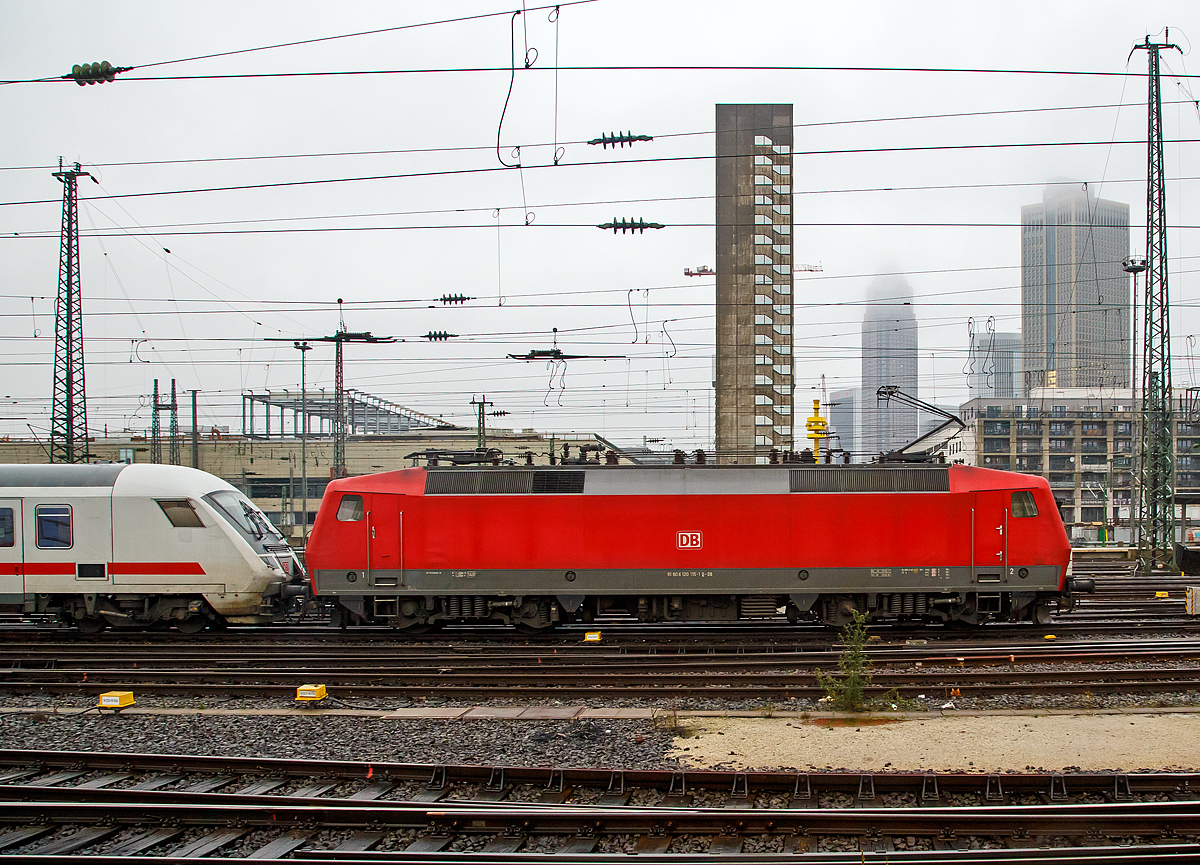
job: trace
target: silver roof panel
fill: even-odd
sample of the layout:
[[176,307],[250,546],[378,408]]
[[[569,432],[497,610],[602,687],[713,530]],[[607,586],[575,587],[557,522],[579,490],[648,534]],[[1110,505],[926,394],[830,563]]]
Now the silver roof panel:
[[123,463],[110,464],[10,464],[0,465],[0,488],[73,487],[113,487],[121,471],[128,467]]

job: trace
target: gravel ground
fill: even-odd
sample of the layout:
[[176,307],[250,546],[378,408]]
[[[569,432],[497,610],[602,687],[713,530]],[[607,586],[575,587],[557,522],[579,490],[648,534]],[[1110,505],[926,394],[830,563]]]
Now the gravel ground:
[[648,721],[529,721],[390,719],[352,717],[252,716],[101,716],[9,715],[0,716],[0,748],[79,750],[420,763],[644,769],[679,768],[678,763],[663,756],[671,747],[673,735]]

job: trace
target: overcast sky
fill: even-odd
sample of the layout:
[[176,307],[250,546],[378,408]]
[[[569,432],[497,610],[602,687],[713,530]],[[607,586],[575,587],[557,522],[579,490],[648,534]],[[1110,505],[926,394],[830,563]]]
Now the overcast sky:
[[[714,264],[714,104],[724,101],[794,104],[795,261],[824,267],[795,277],[795,358],[798,407],[820,391],[858,385],[861,319],[874,274],[901,272],[912,286],[920,331],[921,398],[949,405],[966,399],[967,318],[1010,332],[1020,327],[1020,205],[1039,201],[1045,181],[1065,177],[1131,206],[1133,252],[1144,249],[1146,80],[1146,54],[1131,47],[1166,26],[1184,51],[1163,54],[1164,72],[1200,74],[1200,5],[1193,2],[842,3],[598,1],[561,7],[556,24],[546,8],[334,40],[137,69],[108,84],[17,83],[0,86],[0,436],[48,432],[62,186],[50,173],[60,156],[95,175],[78,186],[90,428],[146,428],[152,379],[200,390],[202,423],[240,424],[240,391],[300,387],[298,351],[263,338],[328,335],[338,327],[336,298],[344,297],[346,326],[408,341],[348,350],[347,385],[462,424],[472,423],[471,398],[485,392],[512,427],[600,433],[627,444],[651,437],[685,448],[711,445],[713,280],[683,277],[683,269]],[[498,2],[64,3],[9,0],[0,5],[0,80],[54,77],[90,60],[132,66],[519,8]],[[1163,77],[1175,383],[1197,384],[1188,336],[1197,332],[1200,202],[1200,79]],[[1104,75],[678,68],[690,66],[921,67],[1116,73]],[[552,346],[554,327],[564,351],[616,358],[572,361],[550,388],[546,364],[506,360],[505,355]],[[668,226],[641,236],[617,235],[593,227],[614,217],[642,217]],[[309,353],[309,388],[333,387],[332,346]],[[656,138],[613,153],[582,142],[616,129]],[[391,74],[218,78],[189,76],[354,71]],[[503,170],[494,144],[510,81],[510,57],[518,64],[500,135]],[[197,192],[187,190],[364,178],[386,178]],[[430,344],[421,335],[443,329],[460,337]],[[444,309],[444,293],[478,298]]]

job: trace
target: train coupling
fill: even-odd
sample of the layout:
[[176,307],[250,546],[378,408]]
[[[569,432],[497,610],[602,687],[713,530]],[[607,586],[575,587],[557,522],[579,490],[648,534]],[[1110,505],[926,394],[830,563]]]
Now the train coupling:
[[291,583],[280,586],[280,594],[282,598],[289,600],[304,597],[309,594],[310,588],[307,583]]

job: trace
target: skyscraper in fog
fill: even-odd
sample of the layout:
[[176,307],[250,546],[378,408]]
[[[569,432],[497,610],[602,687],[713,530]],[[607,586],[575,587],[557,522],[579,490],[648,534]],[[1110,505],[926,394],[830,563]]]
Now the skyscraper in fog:
[[1017,398],[1024,395],[1023,362],[1023,342],[1021,333],[984,333],[974,333],[971,341],[968,367],[968,398],[986,397]]
[[[861,450],[860,441],[862,434],[861,424],[862,388],[849,388],[834,391],[829,394],[830,401],[825,409],[829,422],[829,432],[832,439],[830,447],[837,447],[856,456]],[[854,462],[862,462],[860,457]]]
[[1129,387],[1131,371],[1130,316],[1131,290],[1122,262],[1129,254],[1129,205],[1097,198],[1083,184],[1047,186],[1041,203],[1022,207],[1022,316],[1024,395],[1033,387]]
[[869,456],[903,447],[918,436],[917,409],[894,403],[877,402],[878,387],[894,384],[907,394],[917,397],[918,359],[918,335],[916,319],[911,300],[913,292],[904,277],[879,276],[870,285],[867,310],[862,323],[862,451]]
[[771,449],[791,449],[793,440],[792,295],[792,191],[791,182],[792,106],[764,104],[716,105],[716,312],[715,441],[718,463],[766,463]]

